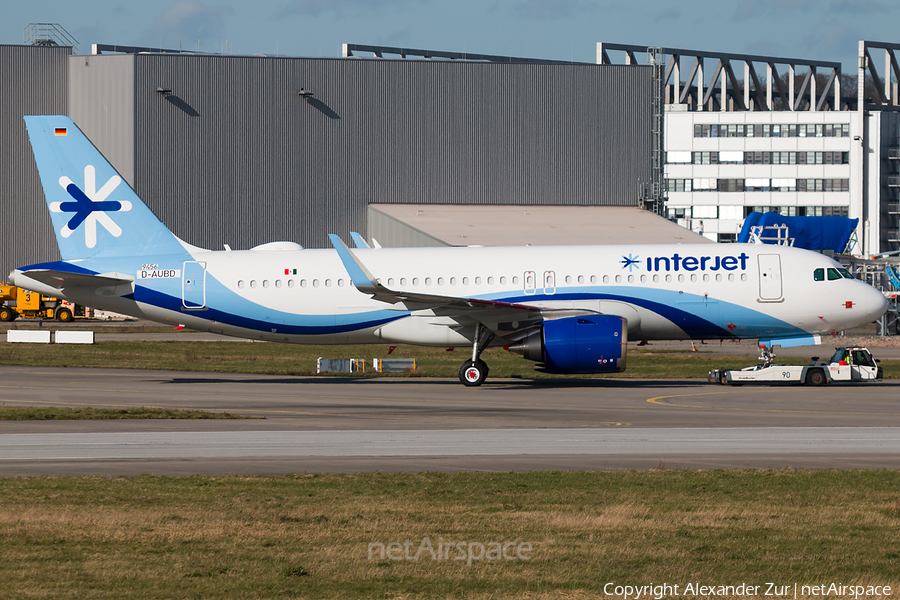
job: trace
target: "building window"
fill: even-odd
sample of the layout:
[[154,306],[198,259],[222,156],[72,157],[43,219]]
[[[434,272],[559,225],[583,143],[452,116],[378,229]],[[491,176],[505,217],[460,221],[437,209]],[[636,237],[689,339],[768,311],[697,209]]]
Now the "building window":
[[744,206],[728,205],[719,205],[718,210],[720,219],[740,220],[744,218],[743,210]]
[[744,161],[744,151],[720,151],[719,153],[718,160],[719,164],[742,164]]
[[694,137],[792,137],[849,137],[849,123],[841,124],[760,124],[754,125],[732,124],[694,124]]
[[719,218],[718,211],[719,207],[715,205],[694,205],[692,209],[693,218],[698,219],[715,219]]
[[667,163],[672,164],[687,164],[691,163],[692,159],[692,153],[689,151],[668,151],[667,154]]
[[671,206],[667,208],[668,214],[668,219],[687,219],[691,218],[691,207],[671,207]]

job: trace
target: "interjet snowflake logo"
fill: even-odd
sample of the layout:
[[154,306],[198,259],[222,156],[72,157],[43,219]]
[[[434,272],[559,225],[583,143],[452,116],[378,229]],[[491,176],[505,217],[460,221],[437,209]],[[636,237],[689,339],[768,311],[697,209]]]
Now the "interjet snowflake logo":
[[638,261],[640,257],[638,256],[633,256],[630,252],[627,257],[623,255],[623,260],[619,261],[623,264],[623,269],[628,268],[630,273],[634,268],[640,268]]
[[98,191],[96,187],[95,168],[91,165],[86,165],[84,171],[84,185],[81,189],[65,175],[60,178],[59,183],[74,200],[51,203],[50,210],[54,212],[73,213],[73,215],[60,232],[64,238],[69,238],[83,222],[85,227],[85,245],[89,248],[95,248],[97,241],[97,223],[101,224],[114,237],[121,236],[122,230],[107,213],[114,212],[125,212],[131,210],[132,204],[128,201],[106,200],[121,182],[121,178],[114,174]]

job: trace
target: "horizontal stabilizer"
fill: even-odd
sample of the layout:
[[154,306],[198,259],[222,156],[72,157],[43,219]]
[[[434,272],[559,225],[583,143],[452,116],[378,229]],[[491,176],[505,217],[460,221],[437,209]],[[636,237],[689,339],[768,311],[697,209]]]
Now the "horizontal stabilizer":
[[33,286],[28,285],[28,279],[59,290],[69,289],[77,287],[89,287],[94,288],[116,286],[133,283],[134,277],[118,273],[95,274],[88,272],[81,272],[50,268],[30,267],[15,270],[11,275],[14,285],[30,290]]

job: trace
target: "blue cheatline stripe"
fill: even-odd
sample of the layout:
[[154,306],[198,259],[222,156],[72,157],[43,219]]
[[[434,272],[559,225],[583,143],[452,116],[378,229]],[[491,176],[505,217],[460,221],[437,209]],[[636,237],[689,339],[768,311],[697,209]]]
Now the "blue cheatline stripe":
[[[608,300],[617,301],[647,309],[670,321],[695,339],[768,337],[773,338],[805,338],[809,333],[787,323],[746,307],[710,298],[661,290],[641,289],[642,293],[656,295],[656,299],[631,295],[626,288],[617,288],[614,293],[609,287],[600,286],[549,295],[523,295],[518,290],[514,293],[504,292],[484,295],[479,298],[506,302],[530,304],[540,301]],[[210,295],[227,299],[224,305],[190,314],[209,321],[240,327],[255,331],[269,332],[275,327],[278,333],[298,335],[316,335],[351,332],[379,326],[408,316],[408,311],[376,310],[345,315],[303,315],[264,308],[234,293],[213,278],[208,285]],[[130,299],[178,312],[183,308],[180,296],[137,285],[135,293]],[[33,269],[47,269],[80,274],[99,274],[94,271],[66,262],[47,262],[21,268],[26,272]],[[718,305],[718,315],[708,318],[677,306],[685,302],[698,305],[707,304]],[[737,336],[724,327],[726,321],[734,321],[742,326]],[[248,314],[266,314],[270,319],[251,318]],[[351,266],[357,264],[348,256]]]
[[[278,321],[252,318],[210,307],[206,309],[185,313],[209,322],[238,327],[254,331],[270,333],[274,328],[279,335],[322,335],[353,332],[375,327],[406,317],[410,313],[383,310],[342,315],[307,315],[269,311]],[[182,299],[141,286],[136,286],[134,294],[123,297],[134,301],[177,312],[182,312]],[[269,312],[266,308],[257,305],[257,310],[261,313]]]
[[21,267],[17,269],[25,273],[32,270],[52,270],[76,274],[97,275],[97,271],[90,270],[68,262],[62,261],[54,261],[52,262],[39,263]]
[[[746,307],[713,298],[660,290],[640,289],[641,294],[653,294],[657,299],[628,294],[627,288],[617,287],[616,292],[610,292],[610,286],[598,287],[569,292],[560,292],[550,295],[544,294],[526,295],[518,293],[514,295],[492,294],[487,298],[506,302],[530,304],[549,301],[598,300],[617,301],[647,309],[670,321],[681,328],[694,339],[722,339],[754,338],[762,335],[775,336],[796,336],[809,335],[806,331],[783,321]],[[697,314],[678,307],[678,303],[703,304],[718,304],[718,324]],[[741,327],[738,336],[725,328],[726,322],[736,321]]]

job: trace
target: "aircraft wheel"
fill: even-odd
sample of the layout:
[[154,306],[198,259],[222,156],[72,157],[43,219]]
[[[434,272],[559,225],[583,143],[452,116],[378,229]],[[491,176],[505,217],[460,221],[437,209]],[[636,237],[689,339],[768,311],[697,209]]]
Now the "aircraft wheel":
[[4,307],[0,308],[0,321],[14,321],[17,315],[15,311],[8,307]]
[[465,385],[470,387],[479,386],[486,380],[489,370],[488,365],[479,359],[475,361],[467,360],[462,366],[459,371],[459,380]]
[[71,322],[73,319],[73,315],[71,311],[67,308],[60,308],[56,314],[56,318],[61,322]]
[[806,384],[815,386],[822,385],[827,382],[823,371],[819,369],[815,369],[808,372],[806,379]]

